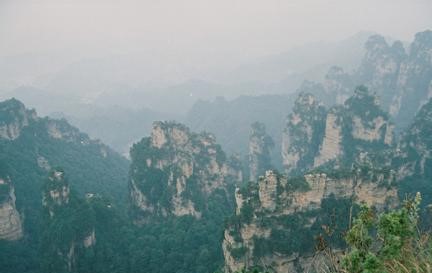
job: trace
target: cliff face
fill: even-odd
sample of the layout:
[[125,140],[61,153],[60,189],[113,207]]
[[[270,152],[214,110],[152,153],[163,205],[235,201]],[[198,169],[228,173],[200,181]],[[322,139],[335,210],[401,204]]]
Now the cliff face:
[[[314,238],[326,230],[333,229],[333,233],[342,232],[348,223],[342,217],[349,218],[350,211],[359,203],[365,203],[380,210],[385,207],[394,206],[398,203],[397,190],[391,185],[395,174],[373,170],[360,172],[356,170],[347,175],[329,176],[323,173],[309,174],[299,178],[289,178],[279,175],[272,171],[267,171],[265,176],[258,183],[237,191],[237,210],[236,215],[232,217],[224,233],[223,247],[226,272],[236,272],[256,265],[272,272],[302,272],[317,262],[312,257],[314,250]],[[336,248],[342,246],[341,240],[336,238],[330,239]],[[336,222],[326,216],[327,212],[334,215]]]
[[45,185],[45,188],[43,194],[43,201],[42,199],[43,206],[47,208],[51,217],[54,216],[56,209],[65,205],[69,204],[70,194],[70,190],[69,185],[65,179],[63,170],[57,169],[59,170],[54,170],[48,178],[48,180]]
[[321,146],[316,157],[314,159],[314,166],[319,166],[329,161],[338,159],[343,153],[342,146],[343,131],[342,130],[342,122],[340,114],[340,110],[337,108],[333,108],[328,111],[325,124],[325,131]]
[[431,97],[432,65],[432,31],[428,30],[416,34],[414,40],[409,46],[409,51],[406,50],[401,42],[397,41],[390,45],[381,35],[372,35],[365,44],[365,54],[359,67],[352,73],[348,74],[338,67],[331,67],[323,83],[315,83],[307,82],[301,86],[300,91],[312,93],[329,106],[336,104],[343,104],[345,100],[349,98],[350,91],[358,85],[365,85],[379,96],[383,109],[390,113],[400,128],[407,126],[421,106]]
[[[69,272],[76,272],[77,262],[83,258],[84,250],[96,246],[95,220],[92,211],[91,199],[96,198],[91,194],[87,194],[88,198],[84,200],[78,199],[71,194],[69,183],[64,171],[59,168],[55,168],[50,173],[44,184],[42,195],[42,204],[48,216],[44,218],[43,224],[45,229],[42,238],[42,248],[47,250],[43,255],[47,255],[46,259],[50,260],[55,260],[57,270],[63,270]],[[60,239],[55,233],[57,232],[61,233]],[[53,235],[51,231],[55,231]]]
[[410,46],[410,50],[407,58],[401,63],[397,80],[396,93],[392,99],[391,110],[391,114],[394,115],[396,120],[402,122],[402,125],[408,125],[411,119],[419,109],[421,106],[430,96],[429,88],[432,81],[432,31],[428,30],[416,34],[415,39]]
[[132,203],[140,216],[164,216],[173,215],[177,216],[190,215],[200,219],[202,213],[206,208],[206,200],[217,191],[225,191],[229,185],[233,185],[241,176],[241,171],[232,164],[233,159],[229,160],[216,142],[212,135],[203,133],[199,134],[191,132],[185,125],[169,122],[155,122],[151,136],[143,139],[131,148],[131,155],[132,161],[130,183],[130,195]]
[[296,170],[304,170],[310,167],[313,162],[312,160],[318,149],[319,143],[322,138],[325,121],[325,109],[316,99],[313,95],[303,93],[300,94],[295,103],[292,113],[288,116],[286,126],[284,130],[282,144],[282,152],[283,164],[286,170],[289,172]]
[[432,99],[430,99],[419,111],[410,127],[404,132],[398,144],[393,160],[393,166],[399,170],[398,173],[400,179],[412,176],[416,176],[420,178],[428,178],[432,177],[432,140],[430,136],[432,135]]
[[407,58],[405,51],[401,42],[397,41],[390,46],[382,36],[374,35],[369,38],[365,45],[366,52],[361,64],[356,75],[357,81],[368,85],[370,89],[380,93],[382,104],[386,107],[390,105],[395,88],[401,65]]
[[271,151],[274,147],[274,143],[271,137],[268,135],[266,133],[265,125],[258,122],[254,122],[251,127],[251,133],[249,139],[249,180],[254,181],[258,178],[259,175],[263,175],[266,170],[271,169]]
[[393,126],[386,113],[381,110],[376,97],[369,94],[366,88],[360,86],[351,97],[345,101],[344,106],[335,106],[327,110],[323,108],[312,120],[317,122],[308,122],[302,125],[300,121],[311,119],[310,112],[314,113],[308,105],[297,104],[297,109],[288,118],[289,122],[286,128],[286,136],[282,152],[286,169],[289,173],[294,171],[301,172],[331,162],[337,166],[344,165],[348,166],[352,163],[363,160],[358,155],[366,156],[370,153],[389,148],[393,141]]
[[15,204],[16,199],[15,195],[14,188],[8,178],[0,178],[0,240],[8,240],[12,241],[20,239],[22,237],[23,233],[20,215],[17,210]]
[[0,139],[2,138],[8,140],[14,140],[19,137],[23,128],[29,125],[29,123],[37,119],[35,111],[26,109],[24,105],[19,101],[15,99],[11,99],[0,103],[0,114],[1,112],[0,121]]
[[[70,175],[77,191],[82,196],[87,192],[98,192],[117,200],[127,197],[127,185],[128,161],[97,140],[92,140],[88,136],[69,124],[66,120],[58,120],[37,116],[35,111],[27,109],[22,103],[14,99],[0,102],[0,166],[5,166],[8,170],[2,174],[9,176],[14,183],[15,192],[20,209],[33,208],[41,203],[39,196],[35,197],[32,193],[39,191],[52,166],[62,166]],[[34,216],[27,215],[26,220]]]

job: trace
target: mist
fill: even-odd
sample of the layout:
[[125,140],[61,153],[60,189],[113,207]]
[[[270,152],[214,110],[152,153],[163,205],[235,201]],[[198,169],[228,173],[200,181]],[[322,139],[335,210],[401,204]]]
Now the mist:
[[218,80],[219,72],[234,69],[242,64],[270,55],[284,52],[294,47],[314,42],[329,42],[341,40],[362,31],[372,31],[403,40],[411,40],[415,32],[428,28],[431,24],[432,2],[427,0],[399,1],[345,1],[341,0],[321,1],[315,0],[273,1],[206,1],[113,1],[84,0],[72,1],[15,1],[3,0],[0,4],[0,24],[1,88],[10,88],[22,85],[32,85],[43,88],[50,85],[56,74],[80,62],[89,67],[88,73],[101,74],[105,71],[114,75],[110,80],[119,84],[140,85],[149,84],[163,86],[182,83],[190,79]]
[[[140,136],[148,132],[153,120],[163,118],[185,120],[198,101],[212,101],[219,96],[231,101],[243,95],[253,96],[278,94],[285,95],[293,94],[305,80],[322,81],[330,66],[337,65],[348,71],[356,69],[364,54],[364,44],[370,35],[377,33],[384,35],[388,41],[400,40],[407,46],[416,33],[431,27],[432,2],[428,0],[405,1],[401,0],[363,1],[332,0],[328,1],[308,0],[277,1],[237,0],[134,1],[96,0],[87,1],[31,0],[27,1],[3,0],[0,5],[0,99],[19,98],[29,107],[34,107],[42,115],[65,117],[94,137],[100,138],[127,154],[129,145]],[[115,135],[100,127],[101,120],[115,120],[116,124],[106,124],[107,128],[117,127],[126,128],[132,124],[140,123],[142,128],[126,139],[117,140]],[[114,113],[124,113],[114,117]]]

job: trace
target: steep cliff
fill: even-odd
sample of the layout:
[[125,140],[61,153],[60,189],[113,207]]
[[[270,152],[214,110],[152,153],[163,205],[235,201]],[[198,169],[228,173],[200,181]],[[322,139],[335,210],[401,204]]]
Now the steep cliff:
[[52,171],[44,187],[43,198],[42,202],[43,206],[47,208],[51,217],[54,215],[56,208],[61,207],[68,204],[70,197],[70,190],[69,185],[64,176],[64,171],[60,169],[57,169]]
[[[77,265],[85,258],[84,254],[87,249],[96,245],[96,235],[95,231],[96,221],[92,206],[89,199],[79,199],[71,193],[68,180],[63,169],[59,168],[55,168],[50,173],[44,184],[42,195],[42,204],[48,216],[43,218],[42,224],[44,228],[42,236],[41,248],[45,251],[42,254],[47,261],[43,269],[47,272],[77,272]],[[61,234],[60,238],[57,234]]]
[[[243,157],[248,155],[248,140],[250,133],[250,124],[257,121],[266,125],[266,133],[272,137],[275,143],[275,150],[279,151],[281,142],[282,131],[285,117],[290,113],[294,101],[293,96],[282,94],[283,92],[279,95],[243,96],[230,100],[218,97],[211,101],[204,101],[200,100],[195,103],[186,116],[186,123],[192,130],[197,132],[204,131],[211,132],[217,138],[218,142],[227,153],[235,153],[239,154]],[[277,164],[281,163],[280,152],[271,154],[273,163]]]
[[401,65],[406,60],[407,55],[401,42],[397,41],[390,46],[386,41],[385,38],[379,35],[372,35],[365,44],[365,55],[355,77],[357,82],[365,84],[372,90],[379,93],[381,102],[387,110],[390,105],[393,98]]
[[416,34],[414,40],[407,51],[399,40],[390,45],[381,35],[372,35],[365,44],[365,53],[359,67],[351,73],[345,73],[341,68],[333,67],[329,70],[325,80],[321,83],[305,82],[300,88],[300,92],[308,92],[313,94],[327,105],[342,104],[349,96],[349,91],[358,85],[364,85],[377,94],[384,110],[390,113],[399,128],[405,128],[422,105],[431,97],[432,65],[432,31],[428,30]]
[[409,123],[424,102],[430,98],[430,90],[429,88],[432,81],[432,30],[428,30],[416,34],[414,40],[411,44],[408,56],[405,61],[401,63],[397,80],[396,93],[392,99],[391,110],[391,114],[395,116],[395,120],[402,123],[403,128]]
[[271,152],[274,147],[274,143],[272,138],[266,133],[266,129],[264,124],[256,122],[251,125],[251,133],[249,139],[249,180],[254,181],[258,178],[259,175],[263,175],[265,171],[272,168],[271,159]]
[[397,205],[398,201],[397,191],[393,184],[395,178],[393,172],[373,169],[356,169],[347,173],[338,172],[327,175],[323,173],[313,173],[297,178],[288,178],[271,171],[267,171],[265,176],[258,183],[237,191],[237,212],[230,220],[224,233],[223,246],[226,272],[234,272],[257,266],[271,272],[303,272],[312,268],[319,261],[313,258],[316,236],[324,236],[337,249],[344,246],[341,234],[347,228],[350,214],[357,208],[357,204],[364,203],[375,207],[379,210]]
[[37,120],[36,112],[34,110],[30,110],[26,109],[24,105],[19,101],[15,99],[11,99],[7,101],[0,102],[0,138],[9,140],[13,140],[19,137],[23,128],[29,125],[30,122]]
[[305,170],[312,166],[314,157],[318,150],[324,132],[325,120],[325,108],[316,99],[313,95],[306,93],[301,93],[296,100],[292,113],[288,116],[286,125],[284,130],[282,144],[282,152],[283,164],[286,170],[289,172],[298,170],[301,171]]
[[144,138],[131,148],[131,157],[132,161],[130,183],[130,195],[132,203],[137,213],[143,217],[151,215],[165,216],[172,215],[178,216],[189,215],[200,218],[202,213],[206,208],[206,201],[215,192],[226,191],[228,186],[233,185],[241,178],[241,170],[234,170],[233,166],[212,135],[205,133],[197,134],[190,131],[186,126],[172,122],[155,122],[150,137]]
[[[303,172],[311,168],[330,163],[335,167],[349,167],[354,163],[360,163],[373,154],[389,149],[393,142],[393,130],[394,126],[390,121],[388,115],[381,109],[376,96],[370,94],[365,87],[360,86],[355,91],[353,95],[345,101],[344,106],[333,106],[327,111],[323,106],[318,113],[310,109],[310,106],[303,104],[297,104],[293,113],[288,118],[288,122],[285,132],[285,139],[282,152],[287,172]],[[311,119],[316,122],[303,122]]]
[[402,178],[413,175],[422,176],[432,176],[432,140],[430,136],[432,136],[432,99],[430,99],[419,111],[411,125],[403,134],[398,144],[393,164],[399,168],[399,176]]
[[10,180],[7,176],[6,178],[0,178],[0,240],[8,240],[12,241],[17,240],[21,238],[23,234],[21,219],[16,207],[15,203],[16,199],[13,185],[12,185]]
[[[19,101],[12,99],[0,103],[0,124],[1,128],[0,145],[0,176],[2,183],[0,187],[1,196],[0,207],[0,237],[8,240],[0,240],[0,248],[7,258],[0,259],[0,268],[10,268],[26,272],[68,272],[69,251],[74,252],[73,257],[79,257],[77,261],[81,266],[85,260],[92,272],[107,272],[106,261],[83,251],[92,252],[97,244],[101,253],[116,248],[107,245],[121,241],[113,231],[118,229],[119,216],[114,217],[112,210],[116,208],[126,214],[128,161],[97,140],[93,140],[66,121],[39,117],[34,110],[29,110]],[[54,166],[61,166],[69,178],[65,185],[62,173],[57,173],[58,176],[48,176]],[[82,200],[87,193],[94,193],[110,201],[95,200],[87,201]],[[95,215],[94,202],[98,203],[99,219]],[[98,270],[88,265],[97,264]],[[94,225],[96,220],[103,224]],[[105,232],[106,236],[101,235],[101,230]],[[58,250],[62,253],[59,259]],[[112,207],[110,210],[107,203]]]
[[[432,98],[427,103],[422,106],[411,125],[404,131],[392,155],[392,168],[397,170],[398,179],[401,180],[400,187],[401,196],[410,195],[416,192],[421,192],[423,195],[423,204],[426,205],[432,203],[432,196],[426,193],[432,191],[432,138]],[[423,213],[425,213],[425,219],[430,219],[427,216],[428,208],[423,208]],[[430,225],[430,221],[425,221]]]
[[97,140],[93,140],[66,121],[38,117],[35,111],[26,109],[24,105],[15,99],[0,102],[0,123],[3,129],[0,138],[0,163],[9,168],[5,174],[10,176],[14,184],[18,208],[24,207],[34,207],[40,201],[30,195],[39,190],[46,176],[50,170],[51,166],[61,166],[71,175],[71,182],[77,185],[76,189],[82,196],[87,192],[98,192],[118,200],[122,198],[125,200],[127,196],[127,183],[128,161]]

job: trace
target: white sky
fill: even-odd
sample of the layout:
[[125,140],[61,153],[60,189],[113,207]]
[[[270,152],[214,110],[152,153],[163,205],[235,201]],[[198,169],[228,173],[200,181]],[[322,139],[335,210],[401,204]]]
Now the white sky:
[[165,86],[181,83],[190,79],[218,80],[223,73],[228,73],[243,64],[257,60],[261,57],[286,51],[292,47],[319,41],[337,41],[353,35],[360,31],[372,31],[411,42],[415,33],[432,27],[432,0],[132,0],[0,0],[0,89],[8,90],[25,84],[44,88],[49,87],[66,92],[68,87],[76,92],[88,93],[91,88],[101,90],[100,85],[109,82],[138,86],[147,84]]
[[240,59],[284,51],[290,47],[308,42],[322,40],[334,40],[346,37],[362,30],[369,30],[406,40],[412,40],[414,33],[432,27],[432,0],[265,0],[144,0],[138,1],[114,0],[0,0],[0,56],[5,56],[25,53],[51,51],[77,51],[85,55],[129,52],[133,51],[146,52],[157,50],[166,54],[187,57],[194,55],[205,55],[217,59],[224,55]]

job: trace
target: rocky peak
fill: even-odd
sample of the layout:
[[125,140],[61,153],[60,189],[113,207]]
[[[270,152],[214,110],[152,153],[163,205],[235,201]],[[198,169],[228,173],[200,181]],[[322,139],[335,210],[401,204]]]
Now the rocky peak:
[[378,153],[389,148],[393,141],[393,134],[394,126],[390,121],[388,114],[381,109],[378,98],[375,94],[371,94],[365,86],[360,86],[356,88],[353,96],[346,101],[343,108],[335,107],[329,110],[327,116],[325,136],[322,143],[319,156],[315,162],[315,166],[319,165],[323,162],[337,158],[338,155],[346,163],[350,164],[359,160],[358,154]]
[[410,127],[404,132],[398,145],[395,157],[393,160],[393,164],[399,171],[399,175],[401,179],[408,176],[416,175],[420,177],[432,174],[432,140],[430,136],[432,135],[432,99],[430,99],[419,111]]
[[[350,213],[359,203],[364,203],[382,210],[387,207],[393,207],[398,204],[397,191],[392,185],[393,176],[386,171],[372,169],[360,171],[355,169],[346,174],[334,172],[331,176],[320,172],[311,173],[301,177],[287,177],[269,170],[257,183],[251,183],[248,187],[236,191],[237,208],[236,213],[228,222],[222,246],[224,254],[226,272],[237,272],[243,268],[262,267],[272,272],[305,272],[314,262],[314,238],[323,233],[326,227],[333,226],[331,218],[336,218],[338,228],[334,228],[332,232],[341,233],[328,240],[335,247],[343,247],[343,240],[336,239],[348,228]],[[329,219],[327,213],[332,215]]]
[[429,87],[432,81],[432,31],[429,30],[415,34],[415,40],[411,43],[408,57],[400,64],[399,72],[396,80],[395,81],[395,87],[392,93],[393,95],[390,107],[391,111],[390,112],[401,127],[407,126],[421,106],[430,96],[430,92]]
[[353,85],[352,76],[347,73],[340,67],[336,66],[332,66],[326,74],[323,88],[324,92],[323,96],[325,96],[324,101],[327,101],[326,105],[330,105],[333,103],[328,100],[334,97],[334,101],[338,104],[343,104],[350,95],[351,91],[349,87]]
[[391,47],[391,51],[393,52],[394,56],[400,56],[402,58],[406,57],[406,51],[402,42],[400,41],[394,41],[394,42]]
[[[358,71],[358,82],[365,84],[372,88],[393,88],[399,71],[399,67],[401,63],[406,57],[405,50],[400,42],[396,42],[391,46],[389,46],[383,36],[375,35],[369,38],[365,45],[366,52]],[[385,90],[386,92],[391,90]]]
[[410,48],[410,56],[415,56],[419,58],[424,58],[425,62],[429,61],[429,64],[432,60],[432,31],[430,30],[425,30],[427,31],[420,32],[415,35],[415,38]]
[[282,152],[283,163],[285,168],[289,172],[296,169],[303,170],[309,168],[311,163],[309,159],[314,156],[318,148],[319,141],[322,137],[325,118],[325,109],[321,104],[312,94],[300,94],[296,101],[292,112],[287,118],[287,123],[283,133]]
[[21,220],[20,216],[16,208],[15,202],[16,200],[14,188],[9,178],[10,177],[0,177],[0,240],[17,240],[21,238],[23,234]]
[[5,101],[0,102],[0,138],[11,140],[18,138],[23,128],[29,125],[30,122],[37,119],[36,113],[34,110],[30,110],[26,109],[23,103],[13,98]]
[[373,62],[385,58],[402,58],[406,56],[406,53],[402,43],[400,41],[396,41],[390,46],[386,41],[384,37],[380,35],[372,35],[365,44],[366,53],[363,61],[371,61]]
[[300,93],[295,102],[295,103],[294,107],[295,111],[299,112],[311,110],[315,110],[319,108],[320,107],[320,103],[315,97],[315,96],[310,93]]
[[389,46],[388,45],[384,37],[380,35],[373,35],[369,37],[365,44],[365,49],[369,52],[378,52],[382,51],[387,50]]
[[274,147],[274,143],[271,137],[266,133],[266,129],[263,123],[256,122],[251,125],[251,131],[249,139],[249,180],[255,181],[259,175],[263,175],[265,170],[271,169],[271,151]]
[[180,148],[188,142],[190,133],[189,129],[185,126],[181,124],[172,122],[155,122],[151,133],[151,137],[152,145],[157,148],[161,148],[165,145],[169,145],[173,147],[178,147]]
[[269,170],[265,172],[265,176],[260,177],[258,184],[259,189],[258,194],[261,205],[264,210],[272,211],[276,209],[276,197],[278,193],[277,191],[279,180],[282,178],[278,174],[273,171]]
[[203,133],[199,134],[191,132],[186,126],[173,122],[155,122],[150,137],[144,138],[131,149],[132,165],[131,163],[130,194],[132,203],[136,209],[137,214],[145,218],[150,215],[164,216],[173,215],[177,216],[192,215],[199,218],[206,207],[205,201],[217,189],[225,190],[228,185],[235,183],[241,176],[240,170],[233,159],[227,157],[211,134]]
[[289,117],[289,121],[285,130],[282,153],[285,166],[288,172],[295,171],[301,173],[313,167],[317,167],[331,161],[338,163],[334,166],[344,165],[348,166],[358,160],[357,156],[360,152],[365,154],[382,151],[388,148],[393,143],[393,125],[390,121],[388,116],[380,107],[379,100],[375,94],[370,94],[366,87],[360,85],[355,91],[353,95],[345,101],[344,106],[335,106],[327,110],[323,107],[318,111],[303,112],[295,108]]
[[55,168],[57,169],[52,170],[44,186],[43,199],[43,204],[48,210],[51,216],[53,216],[56,208],[66,205],[69,203],[70,194],[70,190],[69,185],[66,178],[63,170],[59,168]]
[[401,41],[396,41],[391,45],[386,42],[385,38],[379,35],[372,35],[365,44],[365,52],[360,65],[353,73],[343,75],[343,70],[336,68],[331,68],[323,83],[304,82],[300,88],[301,92],[309,92],[320,98],[326,105],[343,104],[349,95],[350,91],[358,85],[364,85],[378,94],[383,107],[394,119],[399,128],[405,128],[420,108],[432,95],[432,55],[432,30],[428,30],[416,34],[415,39],[409,47],[408,53]]

